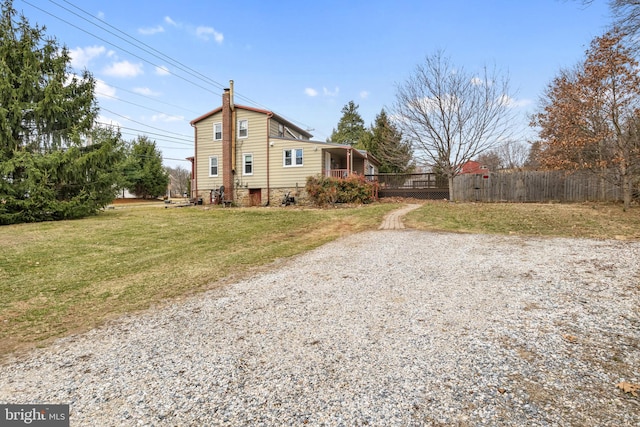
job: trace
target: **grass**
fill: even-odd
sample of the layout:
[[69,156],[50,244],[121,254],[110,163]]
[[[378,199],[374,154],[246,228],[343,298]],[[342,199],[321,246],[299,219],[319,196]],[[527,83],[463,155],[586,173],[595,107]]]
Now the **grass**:
[[281,209],[224,209],[137,207],[105,211],[98,216],[80,220],[17,225],[0,227],[1,250],[0,256],[0,355],[23,348],[46,343],[49,339],[89,329],[123,313],[144,309],[172,298],[190,295],[219,285],[222,279],[245,274],[253,269],[313,248],[343,235],[377,227],[385,213],[395,208],[397,204],[376,204],[360,208],[319,210]]
[[[309,250],[343,235],[377,228],[386,213],[401,206],[400,203],[380,203],[357,208],[325,209],[295,209],[269,208],[231,209],[194,207],[165,209],[160,205],[131,207],[106,211],[97,216],[80,220],[17,225],[0,227],[0,355],[36,345],[44,345],[51,339],[92,328],[122,314],[143,309],[209,289],[250,273],[279,259]],[[640,208],[636,207],[625,213],[618,204],[475,204],[428,202],[405,217],[405,225],[422,230],[594,238],[640,239]]]
[[438,201],[426,203],[419,209],[408,214],[405,219],[405,224],[410,227],[425,230],[496,234],[513,234],[529,236],[545,236],[631,240],[640,239],[640,207],[634,207],[625,213],[620,204],[596,204],[592,203],[576,204],[529,204],[451,203]]

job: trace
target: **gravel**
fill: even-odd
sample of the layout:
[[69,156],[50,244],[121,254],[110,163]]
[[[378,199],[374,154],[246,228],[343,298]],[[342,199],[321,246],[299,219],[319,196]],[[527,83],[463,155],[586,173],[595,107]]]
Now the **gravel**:
[[640,242],[578,239],[555,239],[422,232],[414,230],[370,231],[343,238],[302,255],[275,263],[268,272],[196,296],[126,317],[89,332],[61,339],[51,346],[13,357],[0,367],[0,403],[69,403],[71,426],[325,425],[330,426],[400,425],[611,426],[640,425],[640,399],[615,387],[621,382],[640,384]]

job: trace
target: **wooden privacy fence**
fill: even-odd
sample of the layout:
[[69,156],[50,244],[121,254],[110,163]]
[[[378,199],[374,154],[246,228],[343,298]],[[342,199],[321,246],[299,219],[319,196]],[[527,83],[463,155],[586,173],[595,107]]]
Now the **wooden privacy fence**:
[[553,201],[570,202],[593,201],[617,201],[622,200],[622,193],[619,187],[591,173],[571,173],[564,171],[511,171],[507,172],[497,172],[480,175],[470,174],[460,175],[454,178],[454,199],[462,201],[506,202],[544,202]]

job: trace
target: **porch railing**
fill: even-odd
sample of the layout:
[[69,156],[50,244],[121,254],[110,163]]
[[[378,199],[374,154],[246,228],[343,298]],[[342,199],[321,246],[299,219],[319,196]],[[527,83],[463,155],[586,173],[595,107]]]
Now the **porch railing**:
[[350,176],[351,175],[358,175],[358,173],[354,171],[350,171],[347,169],[332,169],[330,170],[325,170],[324,173],[325,176],[333,178],[346,178]]

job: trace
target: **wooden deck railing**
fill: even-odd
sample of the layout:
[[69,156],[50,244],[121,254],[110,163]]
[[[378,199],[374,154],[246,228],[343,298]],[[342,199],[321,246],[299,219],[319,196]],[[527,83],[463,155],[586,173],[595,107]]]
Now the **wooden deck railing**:
[[347,169],[332,169],[328,171],[325,170],[325,174],[323,175],[333,178],[346,178],[351,175],[357,175],[358,173],[354,171],[350,171]]

